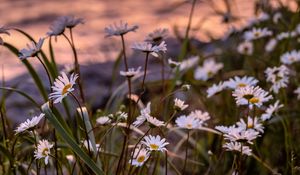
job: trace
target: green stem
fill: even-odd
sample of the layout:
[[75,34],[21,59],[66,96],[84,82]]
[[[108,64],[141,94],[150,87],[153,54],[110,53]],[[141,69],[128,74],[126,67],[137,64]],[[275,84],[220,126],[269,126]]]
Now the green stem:
[[186,146],[185,153],[185,157],[183,169],[182,173],[183,175],[187,173],[185,173],[187,160],[188,152],[188,148],[189,142],[188,141],[190,136],[189,131],[188,129],[187,134]]

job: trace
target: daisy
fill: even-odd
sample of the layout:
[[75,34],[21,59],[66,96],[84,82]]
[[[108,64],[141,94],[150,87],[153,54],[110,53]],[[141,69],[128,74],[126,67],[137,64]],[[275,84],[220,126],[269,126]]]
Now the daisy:
[[53,146],[54,145],[50,143],[46,140],[40,140],[34,153],[35,155],[33,156],[37,159],[42,159],[44,158],[45,163],[47,166],[49,159],[50,150]]
[[30,42],[30,44],[27,44],[27,49],[23,48],[25,49],[20,50],[19,54],[19,58],[22,60],[27,58],[36,56],[39,51],[40,51],[44,41],[44,38],[40,38],[38,42],[39,43],[36,43],[33,41]]
[[[0,34],[4,34],[9,35],[11,34],[7,31],[10,29],[4,26],[0,26]],[[0,37],[0,45],[3,45],[4,43],[3,39]]]
[[136,119],[133,123],[133,126],[138,127],[146,121],[147,116],[149,116],[151,112],[151,102],[149,102],[146,107],[147,108],[142,109],[140,112],[141,113]]
[[247,87],[243,87],[235,89],[232,95],[233,96],[235,97],[236,103],[238,105],[250,105],[251,108],[253,104],[258,107],[260,107],[262,104],[263,103],[268,101],[273,98],[272,97],[268,92],[264,90],[257,86],[256,87],[252,86],[245,86]]
[[153,56],[158,57],[158,54],[157,53],[161,52],[159,51],[166,52],[167,50],[165,41],[163,41],[158,45],[152,45],[151,43],[145,42],[137,42],[133,44],[131,48],[135,50],[142,51],[142,52],[151,53]]
[[290,32],[282,32],[280,33],[276,36],[277,40],[282,41],[280,40],[292,38],[296,36],[298,34],[296,32],[292,31]]
[[273,105],[268,105],[270,106],[266,109],[265,114],[264,112],[261,116],[261,120],[264,121],[268,120],[272,117],[273,113],[277,111],[284,106],[283,105],[282,103],[281,105],[278,99]]
[[159,151],[163,152],[168,150],[164,147],[170,143],[166,142],[166,139],[165,138],[161,138],[158,134],[157,136],[147,135],[149,136],[145,136],[144,140],[140,143],[144,144],[147,148],[147,150],[152,151]]
[[209,87],[207,90],[207,98],[209,98],[218,93],[222,91],[222,89],[223,91],[225,87],[223,82],[219,82],[219,84],[213,84],[213,86]]
[[234,76],[236,77],[231,78],[227,81],[224,82],[224,86],[231,89],[236,89],[242,87],[251,86],[255,86],[258,82],[258,80],[253,77],[244,76],[242,77]]
[[284,64],[285,64],[289,65],[293,63],[298,62],[300,61],[300,51],[292,50],[294,51],[284,53],[284,54],[280,56],[280,61]]
[[143,165],[148,159],[150,156],[150,154],[146,149],[137,147],[132,154],[133,159],[128,161],[130,162],[128,163],[130,163],[134,166],[139,167]]
[[19,125],[15,131],[16,133],[16,134],[26,131],[24,130],[29,130],[35,127],[45,115],[45,114],[42,113],[38,116],[34,116],[31,120],[28,119],[24,122]]
[[196,117],[181,115],[183,116],[178,117],[175,121],[175,123],[176,123],[178,127],[188,129],[195,129],[200,127],[201,125],[201,123],[199,119],[195,118]]
[[251,156],[252,154],[252,150],[248,147],[250,146],[241,146],[243,145],[239,142],[228,142],[230,143],[226,143],[223,145],[223,149],[224,148],[228,151],[233,151],[240,152],[245,155]]
[[49,99],[54,99],[54,103],[61,103],[63,99],[64,98],[71,92],[74,90],[73,86],[74,86],[78,77],[78,75],[73,73],[71,74],[70,79],[67,76],[64,72],[60,75],[62,76],[58,76],[58,78],[56,78],[54,82],[54,86],[52,86],[52,88],[54,92],[49,95]]
[[194,110],[196,111],[192,111],[189,115],[190,116],[200,120],[200,121],[204,122],[210,119],[211,118],[208,112],[204,112],[200,110]]
[[280,67],[267,68],[265,71],[266,77],[267,77],[266,81],[272,83],[272,85],[270,89],[271,90],[275,93],[277,94],[278,93],[280,88],[284,88],[288,86],[287,85],[289,81],[289,70],[285,65],[281,65]]
[[103,125],[111,123],[111,119],[110,118],[106,116],[103,116],[98,118],[97,117],[96,121],[98,124]]
[[244,39],[248,41],[254,40],[265,37],[270,36],[272,35],[272,31],[271,31],[266,28],[252,28],[252,30],[248,31],[247,30],[244,34]]
[[134,68],[129,68],[128,71],[120,71],[120,75],[125,76],[129,78],[131,78],[135,76],[140,73],[141,67],[139,67],[135,70]]
[[252,129],[245,129],[241,127],[234,127],[227,132],[229,133],[225,133],[224,136],[225,140],[228,140],[232,142],[246,142],[250,144],[253,144],[253,140],[260,136],[258,132],[256,130]]
[[164,28],[158,28],[160,29],[156,29],[152,32],[148,34],[145,40],[145,41],[153,43],[159,43],[165,39],[167,38],[169,32],[168,29]]
[[123,23],[125,22],[121,21],[118,23],[114,23],[113,25],[109,25],[107,28],[106,26],[104,30],[106,34],[106,37],[115,36],[120,36],[132,31],[133,32],[135,32],[138,28],[138,26],[137,25],[131,26],[129,28],[128,23]]
[[148,115],[147,117],[146,115],[146,119],[148,123],[152,126],[157,126],[155,127],[163,126],[166,124],[164,122],[159,120],[156,118],[152,116]]
[[297,98],[299,101],[300,97],[300,87],[298,87],[295,91],[294,89],[294,93],[297,94]]
[[185,103],[185,102],[177,98],[175,98],[174,103],[174,109],[178,111],[181,111],[187,108],[189,105],[183,103]]
[[246,121],[242,119],[240,119],[240,121],[236,123],[237,126],[246,129],[244,130],[251,128],[249,129],[253,129],[261,133],[264,133],[264,128],[261,122],[260,123],[257,117],[254,117],[254,120],[252,117],[248,116],[247,121]]
[[65,30],[66,26],[66,20],[68,20],[64,17],[60,17],[54,21],[50,26],[49,29],[51,30],[48,32],[47,33],[48,36],[57,36],[63,34]]
[[197,65],[198,63],[199,57],[197,56],[192,56],[184,60],[180,63],[179,68],[180,71],[184,71],[189,69]]
[[245,41],[241,43],[240,43],[237,48],[237,50],[240,54],[251,55],[252,55],[253,51],[253,43],[249,41]]
[[282,20],[282,14],[280,12],[277,12],[273,15],[273,19],[272,19],[275,24],[277,24],[278,23],[281,18]]
[[82,18],[76,18],[73,16],[65,16],[62,18],[65,18],[65,27],[68,28],[73,28],[79,24],[84,24],[84,19]]
[[168,64],[169,64],[171,68],[174,68],[180,65],[181,63],[182,62],[173,61],[173,60],[169,58],[168,60]]
[[265,51],[270,52],[274,50],[278,42],[277,39],[273,38],[271,39],[267,42],[267,43],[265,47]]
[[223,68],[223,63],[217,63],[213,60],[215,59],[208,59],[204,61],[203,66],[199,66],[198,69],[197,67],[194,73],[194,77],[197,81],[198,80],[206,81],[214,76],[217,72]]

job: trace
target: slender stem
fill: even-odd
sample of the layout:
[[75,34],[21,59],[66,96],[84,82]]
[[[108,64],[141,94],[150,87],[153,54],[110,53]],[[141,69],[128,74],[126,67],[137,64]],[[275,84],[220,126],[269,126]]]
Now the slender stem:
[[116,175],[119,175],[119,171],[121,166],[122,161],[125,150],[125,148],[127,144],[127,138],[128,140],[127,135],[126,133],[125,135],[122,147],[122,149],[118,163],[116,173]]
[[165,125],[167,128],[167,126],[172,120],[175,116],[177,112],[175,109],[172,115],[166,123]]
[[252,157],[259,162],[266,168],[275,175],[275,174],[279,174],[275,171],[274,172],[274,168],[270,167],[267,163],[263,161],[257,156],[253,154],[252,153]]
[[51,93],[52,91],[52,87],[51,89],[52,85],[52,82],[50,74],[46,66],[37,54],[36,56],[37,58],[42,65],[45,70],[47,74],[50,88]]
[[77,157],[76,159],[73,166],[71,171],[71,175],[73,175],[76,165],[77,161]]
[[197,0],[193,0],[191,10],[189,16],[188,24],[187,27],[185,35],[185,38],[188,38],[190,29],[191,27],[192,19],[195,6]]
[[142,84],[143,93],[141,94],[143,94],[145,90],[144,87],[146,77],[148,62],[149,56],[149,52],[146,52],[146,57],[144,71],[143,79]]
[[[32,132],[34,137],[35,142],[35,146],[37,150],[37,139],[34,129]],[[39,170],[38,159],[36,159],[36,163],[37,175],[41,174],[40,173]]]
[[128,66],[126,54],[126,49],[125,44],[124,35],[121,35],[122,44],[123,58],[124,58],[125,70],[128,71]]
[[188,142],[190,134],[189,135],[189,131],[188,129],[187,134],[186,146],[185,153],[185,158],[184,163],[182,175],[183,173],[183,175],[187,173],[185,173],[186,167],[186,165],[188,153],[188,148],[189,142]]
[[165,70],[164,60],[164,56],[162,56],[161,61],[161,72],[162,86],[162,96],[164,96],[165,92],[165,72],[164,68]]

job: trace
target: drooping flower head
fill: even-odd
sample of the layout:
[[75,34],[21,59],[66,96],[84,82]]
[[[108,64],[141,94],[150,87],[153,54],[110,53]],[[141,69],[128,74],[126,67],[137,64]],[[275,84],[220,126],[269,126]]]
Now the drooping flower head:
[[174,109],[178,111],[181,111],[185,109],[189,106],[188,104],[184,104],[185,102],[177,98],[175,98],[174,103]]
[[194,77],[197,81],[198,80],[206,81],[214,76],[217,72],[223,68],[223,63],[216,63],[214,59],[208,59],[204,61],[203,66],[199,66],[198,69],[197,67],[194,73]]
[[115,36],[120,36],[132,31],[133,32],[135,32],[138,28],[138,26],[136,25],[132,26],[128,26],[128,23],[123,23],[125,22],[121,21],[118,23],[114,23],[113,25],[109,25],[107,28],[106,26],[104,30],[106,34],[106,37]]
[[160,28],[156,29],[152,32],[148,34],[145,40],[147,42],[149,42],[155,44],[159,44],[159,43],[167,38],[169,32],[168,29],[164,28]]
[[272,84],[271,88],[269,89],[271,90],[275,93],[278,93],[280,88],[284,88],[288,86],[287,85],[289,81],[289,69],[284,65],[280,65],[282,66],[276,67],[270,68],[270,67],[265,70],[265,73],[267,78],[267,82],[271,82]]
[[129,78],[131,78],[135,76],[140,73],[141,67],[139,67],[135,70],[134,68],[129,68],[128,71],[120,71],[120,75],[125,76]]
[[79,24],[83,24],[84,22],[85,21],[81,18],[76,18],[73,16],[63,16],[61,17],[60,17],[53,22],[49,28],[51,30],[46,34],[49,36],[58,36],[64,33],[65,29],[68,28],[73,28]]
[[159,151],[163,152],[167,150],[167,149],[164,147],[170,143],[166,142],[166,139],[165,138],[161,138],[158,134],[157,136],[147,135],[149,136],[145,136],[143,141],[141,143],[145,145],[147,150],[152,151]]
[[213,86],[209,87],[206,92],[207,92],[207,98],[209,98],[225,89],[225,84],[223,82],[219,82],[219,84],[213,84]]
[[40,140],[34,153],[35,153],[34,156],[37,159],[42,159],[44,158],[45,163],[47,166],[49,159],[50,150],[53,146],[53,144],[49,143],[48,140]]
[[44,116],[46,114],[41,113],[39,116],[35,116],[31,119],[32,120],[28,119],[24,122],[19,125],[15,131],[16,133],[16,134],[26,131],[24,130],[29,130],[35,127],[40,121]]
[[278,111],[279,109],[283,107],[283,104],[280,104],[279,100],[277,100],[273,105],[269,105],[269,106],[261,116],[261,120],[264,121],[265,121],[271,118],[274,112]]
[[241,144],[243,143],[237,142],[228,142],[230,143],[226,143],[223,145],[223,149],[224,148],[228,151],[240,152],[241,153],[245,155],[251,156],[252,155],[252,151],[249,146],[243,145]]
[[143,148],[137,147],[132,154],[133,159],[128,161],[130,162],[128,163],[130,163],[134,166],[137,166],[138,167],[143,165],[148,159],[150,155],[149,151],[147,151],[147,150]]
[[36,42],[32,41],[28,44],[27,45],[27,49],[25,48],[21,50],[20,50],[19,54],[19,58],[22,60],[27,58],[36,56],[39,51],[41,50],[44,40],[44,38],[40,38],[38,42],[39,43],[34,43]]
[[158,45],[154,45],[150,43],[146,42],[137,42],[133,44],[131,48],[135,50],[142,51],[142,52],[151,53],[153,56],[158,57],[158,53],[161,52],[166,52],[167,50],[165,41],[163,41]]
[[56,78],[54,82],[54,86],[52,86],[52,88],[54,92],[49,95],[49,99],[53,99],[54,101],[54,103],[61,103],[63,99],[64,98],[71,92],[75,89],[72,87],[76,84],[76,80],[78,77],[78,75],[74,73],[71,74],[70,79],[67,76],[64,72],[60,75],[62,76],[58,76],[58,78]]

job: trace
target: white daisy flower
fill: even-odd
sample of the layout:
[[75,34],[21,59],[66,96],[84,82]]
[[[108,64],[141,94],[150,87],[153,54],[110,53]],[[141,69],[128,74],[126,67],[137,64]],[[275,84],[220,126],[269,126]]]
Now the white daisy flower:
[[280,12],[276,12],[273,16],[273,21],[276,25],[278,23],[281,18],[282,20],[282,14]]
[[215,129],[223,133],[223,134],[230,133],[228,132],[236,127],[234,126],[228,126],[230,127],[224,126],[216,126]]
[[253,144],[253,140],[260,136],[259,132],[258,132],[253,129],[249,129],[245,130],[244,128],[240,127],[234,127],[227,132],[229,133],[224,133],[224,139],[233,142],[246,142],[250,144]]
[[139,67],[135,70],[134,68],[129,68],[128,71],[120,71],[120,75],[125,76],[129,78],[131,78],[135,76],[140,73],[141,67]]
[[270,36],[272,35],[272,31],[271,31],[266,28],[254,28],[256,27],[252,28],[252,30],[248,31],[247,30],[244,34],[244,39],[249,41],[259,39],[265,37]]
[[148,159],[150,157],[150,153],[145,149],[143,148],[137,147],[132,154],[133,159],[128,161],[130,162],[128,163],[130,163],[134,166],[139,167],[143,165]]
[[158,134],[157,136],[147,135],[149,136],[145,136],[143,141],[141,143],[145,145],[147,147],[146,149],[150,151],[159,151],[163,152],[168,150],[164,147],[170,143],[166,142],[166,139],[165,138],[161,138]]
[[[9,35],[11,34],[7,31],[10,29],[4,26],[0,26],[0,34],[4,34]],[[3,39],[0,37],[0,45],[3,45],[4,43]]]
[[272,83],[272,85],[270,89],[271,90],[275,93],[277,94],[278,93],[280,88],[284,88],[288,86],[287,85],[289,81],[289,70],[285,65],[281,65],[280,67],[267,68],[265,71],[266,77],[267,77],[266,81]]
[[40,140],[34,153],[34,157],[37,159],[43,159],[43,157],[46,165],[47,165],[49,161],[49,158],[50,150],[53,146],[53,144],[49,143],[48,140]]
[[290,32],[283,32],[279,33],[276,37],[276,39],[280,41],[284,39],[287,39],[295,37],[297,34],[296,32],[292,31]]
[[207,92],[207,98],[209,98],[220,92],[225,89],[225,86],[223,82],[219,82],[219,84],[214,84],[210,87],[208,88],[206,92]]
[[131,32],[135,32],[138,28],[138,26],[137,25],[131,26],[129,28],[128,23],[123,23],[125,22],[121,21],[118,23],[114,23],[113,25],[109,25],[107,28],[106,26],[104,30],[106,34],[106,37],[114,36],[118,36],[123,35],[127,33],[133,31]]
[[27,58],[36,56],[39,51],[40,51],[43,44],[45,38],[40,38],[38,42],[39,43],[36,43],[32,41],[31,40],[30,44],[27,44],[27,49],[25,48],[21,50],[20,50],[19,54],[19,58],[22,60]]
[[248,147],[250,146],[243,146],[245,145],[241,146],[243,145],[239,142],[228,142],[230,143],[226,143],[223,145],[223,149],[224,148],[228,151],[233,151],[240,152],[245,155],[251,156],[252,154],[252,150]]
[[158,43],[163,40],[166,39],[169,33],[168,29],[164,28],[159,28],[157,29],[156,29],[152,32],[148,34],[145,40],[145,41],[153,43]]
[[261,116],[261,120],[264,121],[268,120],[272,117],[273,113],[277,111],[284,106],[283,105],[282,103],[281,105],[278,99],[273,105],[268,105],[270,106],[266,109],[265,114],[264,112]]
[[167,50],[165,41],[163,41],[158,45],[152,45],[151,43],[145,42],[137,42],[132,45],[131,48],[135,50],[139,50],[139,51],[151,53],[153,56],[158,57],[158,54],[157,53],[161,52],[159,51],[166,52]]
[[68,28],[73,28],[79,24],[84,24],[84,19],[82,18],[76,18],[73,16],[65,16],[61,18],[65,18],[65,27]]
[[249,129],[253,129],[261,133],[264,133],[264,128],[261,122],[260,123],[257,117],[254,117],[254,120],[252,117],[248,116],[247,121],[246,121],[242,119],[240,119],[240,121],[235,124],[239,127],[244,128],[246,129],[244,130]]
[[292,50],[292,51],[284,53],[284,54],[280,56],[280,61],[284,64],[285,64],[289,65],[293,63],[298,62],[300,61],[300,51]]
[[217,72],[223,68],[223,63],[216,63],[214,59],[208,59],[204,61],[203,66],[199,66],[198,69],[197,67],[194,73],[194,77],[197,81],[198,80],[206,81],[214,76]]
[[295,91],[294,89],[294,93],[297,94],[297,98],[299,101],[300,97],[300,87],[298,87]]
[[173,61],[173,60],[169,58],[168,60],[168,64],[169,64],[171,68],[174,68],[180,65],[181,63],[182,62]]
[[258,20],[262,22],[262,21],[266,21],[270,19],[270,15],[269,14],[265,12],[263,12],[259,13],[259,15],[257,17]]
[[278,42],[277,39],[273,38],[271,39],[267,42],[267,43],[265,47],[265,51],[270,52],[274,50]]
[[65,30],[66,26],[66,20],[68,20],[64,17],[60,17],[54,21],[50,26],[49,29],[51,30],[48,32],[47,33],[48,36],[57,36],[63,34]]
[[189,115],[190,116],[200,120],[200,121],[205,122],[211,118],[208,112],[204,112],[200,110],[194,110],[196,111],[192,111]]
[[232,89],[236,89],[242,87],[251,86],[255,86],[258,82],[258,80],[253,77],[244,76],[242,77],[234,76],[236,77],[231,78],[227,81],[224,82],[224,86],[226,86],[228,88]]
[[71,92],[75,89],[72,87],[76,84],[76,80],[78,77],[78,75],[73,73],[71,74],[70,79],[67,76],[64,72],[60,75],[62,76],[58,76],[58,78],[56,78],[54,82],[54,86],[52,86],[52,88],[54,92],[49,95],[49,99],[54,99],[54,103],[61,103],[63,99],[64,98]]
[[178,127],[183,128],[190,129],[194,129],[199,128],[202,124],[200,120],[196,118],[195,117],[182,115],[183,116],[178,117],[175,121],[175,123],[176,123]]
[[98,118],[97,117],[96,122],[101,125],[110,124],[111,123],[111,119],[110,118],[106,116],[103,116]]
[[180,111],[181,111],[187,108],[189,105],[183,103],[185,103],[185,102],[177,98],[175,98],[174,103],[174,109]]
[[270,94],[269,96],[269,92],[266,91],[257,86],[256,87],[252,86],[247,86],[245,87],[241,87],[234,90],[232,96],[234,96],[236,101],[236,104],[239,105],[250,105],[251,108],[253,104],[258,107],[259,107],[265,102],[266,102],[273,98]]
[[198,63],[199,57],[197,56],[192,56],[188,58],[183,60],[180,64],[179,66],[179,70],[181,71],[185,71],[197,65],[198,65]]
[[133,126],[138,127],[146,121],[147,116],[150,116],[151,110],[151,102],[149,102],[146,107],[146,108],[143,109],[139,112],[141,113],[136,119],[133,123]]
[[237,51],[241,54],[248,55],[252,55],[253,53],[253,43],[249,41],[245,41],[241,43],[240,43],[237,48]]
[[35,127],[45,115],[45,114],[42,113],[38,116],[34,116],[31,120],[28,119],[24,122],[19,125],[15,131],[16,133],[16,134],[26,131],[24,130],[29,130]]
[[159,120],[156,118],[152,116],[148,115],[147,117],[146,115],[146,119],[148,123],[152,125],[157,127],[162,126],[166,125],[165,124],[164,122]]

